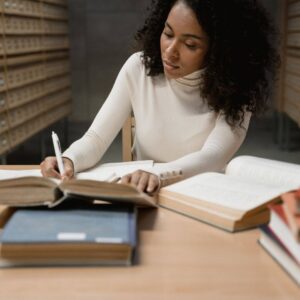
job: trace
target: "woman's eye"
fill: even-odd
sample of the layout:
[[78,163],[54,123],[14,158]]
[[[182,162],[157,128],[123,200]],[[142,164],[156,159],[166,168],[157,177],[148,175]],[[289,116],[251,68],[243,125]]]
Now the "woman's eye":
[[193,50],[197,48],[197,45],[187,44],[186,45],[188,48]]
[[172,34],[167,32],[164,32],[164,35],[169,38],[173,37],[172,36]]

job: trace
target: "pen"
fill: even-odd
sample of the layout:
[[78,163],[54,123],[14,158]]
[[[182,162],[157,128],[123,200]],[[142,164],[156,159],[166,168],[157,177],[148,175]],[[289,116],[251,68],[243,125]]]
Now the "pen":
[[53,130],[52,132],[52,138],[55,154],[57,160],[58,166],[59,171],[61,175],[64,173],[64,167],[62,157],[61,149],[59,139],[57,135]]

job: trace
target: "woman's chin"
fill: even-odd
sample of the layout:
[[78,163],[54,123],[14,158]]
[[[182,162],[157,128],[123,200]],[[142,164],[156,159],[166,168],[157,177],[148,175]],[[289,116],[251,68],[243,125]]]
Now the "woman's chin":
[[181,77],[180,73],[178,69],[178,68],[170,70],[169,70],[165,68],[164,67],[164,72],[165,76],[169,79],[176,79]]

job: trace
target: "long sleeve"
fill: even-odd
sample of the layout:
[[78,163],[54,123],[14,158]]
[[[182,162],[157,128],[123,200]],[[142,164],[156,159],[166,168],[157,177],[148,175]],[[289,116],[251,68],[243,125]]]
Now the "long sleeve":
[[227,124],[223,115],[219,116],[216,122],[215,128],[211,132],[204,144],[201,150],[191,153],[171,162],[165,163],[157,163],[151,171],[162,177],[162,186],[200,173],[211,171],[221,171],[226,165],[241,145],[245,138],[251,117],[251,113],[246,113],[243,125],[233,129]]
[[79,172],[95,165],[101,158],[116,136],[122,127],[126,119],[131,114],[131,103],[130,99],[131,95],[128,85],[128,79],[127,66],[126,63],[120,72],[112,89],[108,97],[93,121],[90,127],[83,137],[73,143],[63,154],[64,157],[67,157],[72,160],[74,164],[75,172]]

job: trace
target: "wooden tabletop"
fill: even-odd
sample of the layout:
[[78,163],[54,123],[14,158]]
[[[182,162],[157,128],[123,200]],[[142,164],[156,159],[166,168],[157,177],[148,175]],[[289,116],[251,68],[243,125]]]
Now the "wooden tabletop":
[[179,299],[214,299],[218,300],[267,299],[273,300],[282,299],[300,299],[300,289],[290,278],[256,242],[259,235],[258,229],[232,234],[160,207],[159,209],[140,209],[138,222],[139,226],[138,236],[139,240],[134,266],[128,267],[114,267],[22,268],[0,269],[0,299],[14,300],[53,299],[57,300],[78,299],[136,299],[140,300]]

